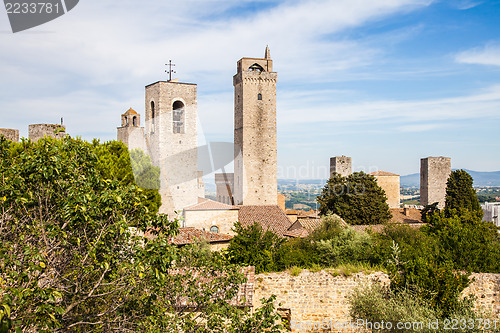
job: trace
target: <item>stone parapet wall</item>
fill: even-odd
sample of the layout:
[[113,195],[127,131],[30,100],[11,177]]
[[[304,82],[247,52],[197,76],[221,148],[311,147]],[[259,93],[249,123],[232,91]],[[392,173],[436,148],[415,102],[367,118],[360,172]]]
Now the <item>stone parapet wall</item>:
[[2,135],[8,140],[15,142],[19,142],[19,130],[15,129],[10,129],[0,128],[0,136],[2,136]]
[[[348,323],[351,319],[349,315],[349,296],[356,287],[361,286],[365,287],[375,283],[381,283],[388,286],[390,282],[389,276],[381,271],[369,274],[357,273],[347,277],[341,275],[337,277],[326,271],[312,272],[304,270],[295,277],[287,272],[263,274],[256,275],[254,283],[253,306],[258,307],[262,298],[268,298],[273,294],[277,296],[275,306],[288,314],[293,322],[300,323],[303,329],[293,329],[292,332],[331,332],[339,331],[346,332],[351,330],[341,329],[325,330],[311,329],[312,324],[325,322],[336,323]],[[500,274],[475,274],[470,275],[474,280],[468,288],[464,290],[463,295],[473,294],[476,298],[476,308],[495,318],[500,317]]]

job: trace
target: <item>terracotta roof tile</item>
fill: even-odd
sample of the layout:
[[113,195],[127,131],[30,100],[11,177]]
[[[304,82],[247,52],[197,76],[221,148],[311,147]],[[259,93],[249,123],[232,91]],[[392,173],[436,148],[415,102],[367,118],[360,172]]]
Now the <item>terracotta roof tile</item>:
[[137,115],[138,113],[134,110],[131,108],[130,109],[126,111],[123,115]]
[[197,210],[227,210],[238,209],[238,207],[221,203],[219,202],[208,199],[202,198],[198,198],[198,203],[184,208],[184,210],[194,211]]
[[369,173],[369,175],[378,176],[400,176],[400,175],[384,171],[377,171],[375,172]]
[[225,234],[212,232],[194,228],[179,228],[179,234],[171,240],[173,244],[178,245],[184,245],[191,244],[201,239],[205,239],[208,243],[227,242],[231,240],[233,236]]
[[263,230],[269,230],[277,234],[278,236],[283,237],[285,233],[292,224],[291,222],[282,210],[277,205],[249,206],[244,205],[239,207],[238,219],[242,226],[247,227],[256,223],[260,224]]

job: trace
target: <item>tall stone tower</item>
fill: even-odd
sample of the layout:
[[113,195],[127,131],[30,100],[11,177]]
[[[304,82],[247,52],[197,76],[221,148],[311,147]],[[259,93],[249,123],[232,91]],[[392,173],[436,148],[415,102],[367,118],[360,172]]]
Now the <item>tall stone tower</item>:
[[181,212],[183,208],[196,203],[199,196],[204,196],[204,184],[199,182],[197,147],[197,88],[196,84],[181,83],[174,81],[160,81],[146,86],[145,127],[145,138],[151,158],[153,164],[160,167],[161,173],[160,177],[161,181],[160,193],[162,198],[162,205],[159,212],[171,215],[175,212]]
[[117,140],[121,141],[126,144],[129,150],[140,149],[147,153],[145,145],[144,128],[140,126],[140,115],[134,110],[131,108],[127,111],[121,115],[121,127],[117,127]]
[[343,155],[339,157],[334,157],[330,158],[330,176],[331,176],[335,173],[339,173],[342,177],[346,177],[349,176],[352,172],[352,170],[351,157],[347,157]]
[[276,93],[277,73],[273,71],[273,64],[268,46],[266,48],[264,58],[242,58],[237,63],[237,73],[233,78],[235,106],[234,115],[235,127],[234,132],[235,154],[235,162],[234,196],[236,205],[277,205],[277,140],[276,117]]
[[421,159],[420,178],[420,199],[421,205],[429,205],[438,202],[438,208],[442,209],[445,205],[445,201],[447,181],[451,173],[451,158],[447,157],[429,157]]

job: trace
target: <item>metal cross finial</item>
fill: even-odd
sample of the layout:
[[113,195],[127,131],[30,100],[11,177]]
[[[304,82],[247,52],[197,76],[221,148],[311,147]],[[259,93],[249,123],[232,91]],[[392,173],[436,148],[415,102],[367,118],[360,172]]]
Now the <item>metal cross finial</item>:
[[165,72],[169,74],[169,81],[173,80],[172,79],[172,73],[176,73],[176,71],[174,71],[173,72],[172,67],[176,65],[174,64],[173,64],[171,60],[169,60],[169,64],[164,64],[169,67],[169,69],[165,71]]

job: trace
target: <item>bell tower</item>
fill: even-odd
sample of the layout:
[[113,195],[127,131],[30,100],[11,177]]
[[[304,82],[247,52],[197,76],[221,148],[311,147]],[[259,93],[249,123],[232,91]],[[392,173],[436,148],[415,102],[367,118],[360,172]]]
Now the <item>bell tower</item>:
[[276,117],[276,93],[277,73],[273,71],[273,62],[271,58],[269,47],[266,47],[264,58],[242,58],[237,63],[237,74],[233,76],[234,96],[234,132],[235,154],[234,198],[236,205],[277,205],[277,140]]
[[197,203],[198,197],[204,197],[204,185],[199,180],[197,150],[197,84],[181,83],[176,80],[170,81],[160,81],[146,86],[145,97],[145,116],[146,121],[145,130],[146,143],[148,147],[153,164],[160,167],[160,194],[162,198],[162,205],[159,212],[172,215],[176,212],[181,212],[184,207]]

